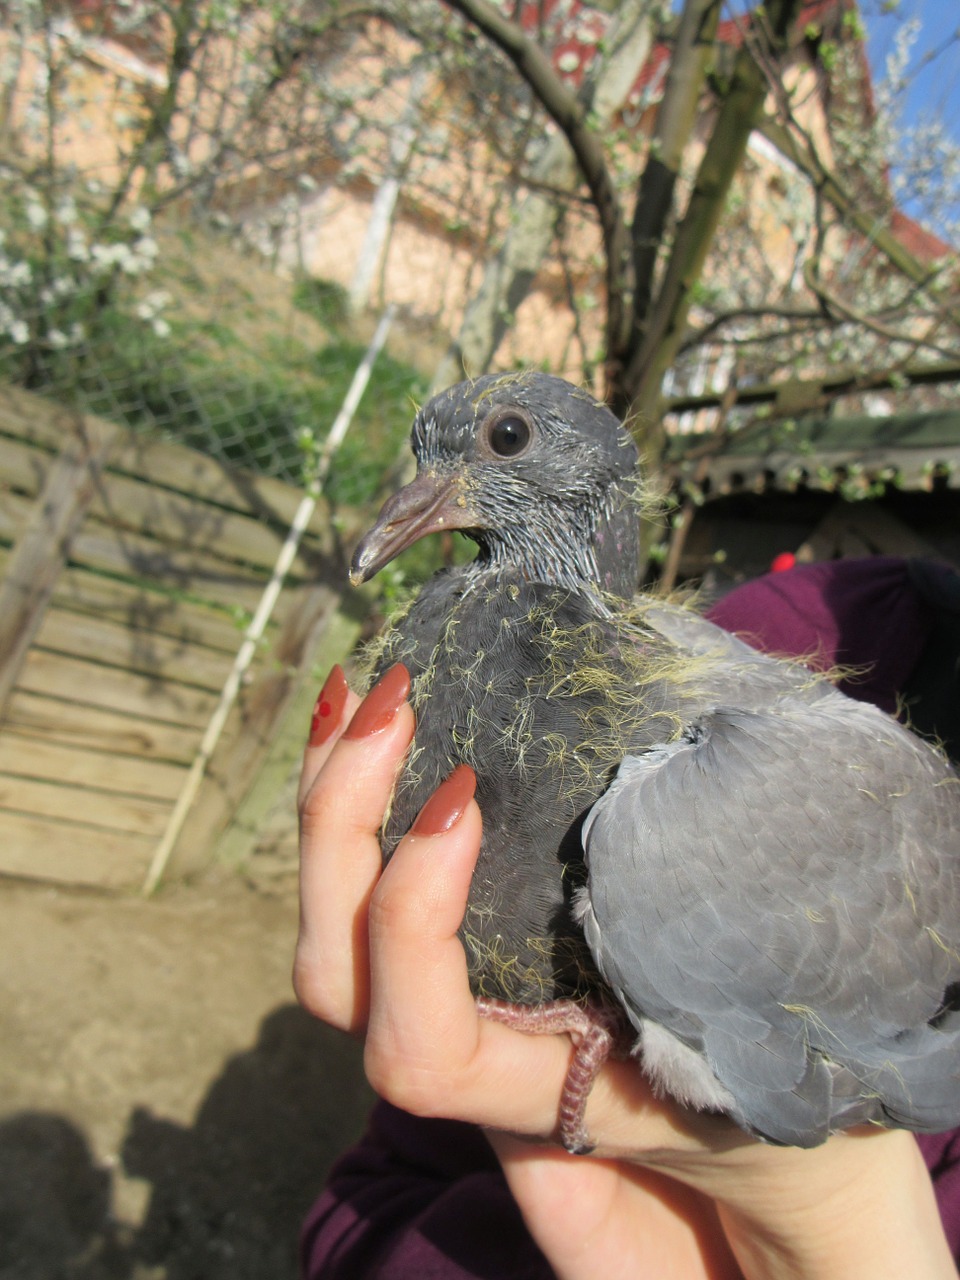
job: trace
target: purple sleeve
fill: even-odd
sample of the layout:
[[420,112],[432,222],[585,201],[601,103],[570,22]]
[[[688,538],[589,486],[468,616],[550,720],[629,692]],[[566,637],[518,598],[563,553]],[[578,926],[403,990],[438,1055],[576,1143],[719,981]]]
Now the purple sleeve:
[[898,694],[916,665],[926,639],[931,610],[915,588],[908,562],[900,557],[875,557],[870,559],[821,562],[763,576],[736,589],[708,611],[707,617],[725,629],[739,634],[756,648],[775,655],[804,658],[821,671],[843,666],[858,668],[857,673],[839,685],[851,697],[872,702],[888,711],[895,711]]
[[944,1134],[932,1135],[918,1135],[917,1140],[933,1182],[938,1205],[951,1252],[960,1267],[960,1130],[954,1130]]
[[[527,1232],[488,1143],[477,1129],[457,1122],[415,1119],[382,1102],[374,1108],[367,1134],[334,1168],[325,1191],[307,1218],[301,1242],[302,1275],[310,1280],[551,1280],[552,1270]],[[840,561],[802,567],[756,580],[734,591],[709,612],[711,619],[769,652],[812,659],[822,669],[848,664],[865,669],[842,687],[851,695],[890,709],[923,650],[929,624],[928,609],[913,586],[906,561],[877,556],[869,561]],[[954,1257],[960,1262],[960,1132],[919,1137]]]
[[366,1135],[335,1166],[325,1191],[308,1216],[301,1238],[301,1273],[309,1280],[478,1280],[551,1280],[554,1273],[528,1233],[491,1149],[478,1128],[453,1121],[417,1119],[381,1101],[373,1110]]

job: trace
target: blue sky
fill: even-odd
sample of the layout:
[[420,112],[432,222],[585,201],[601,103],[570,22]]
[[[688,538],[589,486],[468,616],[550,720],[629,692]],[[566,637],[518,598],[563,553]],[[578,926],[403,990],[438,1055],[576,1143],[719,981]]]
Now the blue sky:
[[[909,107],[914,114],[924,109],[942,108],[950,113],[960,139],[960,41],[957,37],[960,26],[960,5],[957,0],[901,0],[894,11],[884,14],[879,0],[863,0],[862,9],[868,37],[868,51],[875,78],[880,78],[884,72],[885,57],[892,48],[896,29],[906,20],[916,18],[922,23],[921,33],[914,47],[911,64],[916,70],[909,98]],[[927,66],[922,65],[924,54],[949,43],[949,47]]]
[[[883,13],[883,0],[861,0],[861,9],[867,32],[867,49],[875,80],[883,78],[886,55],[892,50],[897,29],[904,21],[915,18],[922,24],[920,34],[913,48],[909,69],[912,73],[903,119],[905,123],[915,123],[926,113],[942,110],[952,137],[960,144],[960,5],[957,0],[901,0],[890,13]],[[918,216],[935,230],[943,230],[905,199],[903,204],[906,211]],[[949,211],[954,220],[960,217],[960,208],[956,207]],[[938,49],[938,55],[928,62],[925,56]]]

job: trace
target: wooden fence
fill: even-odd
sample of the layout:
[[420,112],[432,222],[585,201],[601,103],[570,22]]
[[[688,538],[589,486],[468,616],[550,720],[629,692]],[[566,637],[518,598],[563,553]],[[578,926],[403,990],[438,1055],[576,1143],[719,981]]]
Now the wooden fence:
[[[244,626],[263,592],[301,493],[286,484],[229,469],[204,455],[136,434],[13,388],[0,388],[0,873],[102,887],[139,886],[165,828],[244,634]],[[310,524],[276,610],[174,849],[169,873],[178,876],[207,864],[224,838],[236,856],[255,838],[257,821],[303,743],[318,670],[348,653],[358,633],[366,602],[345,590],[346,570],[328,508],[321,502]]]

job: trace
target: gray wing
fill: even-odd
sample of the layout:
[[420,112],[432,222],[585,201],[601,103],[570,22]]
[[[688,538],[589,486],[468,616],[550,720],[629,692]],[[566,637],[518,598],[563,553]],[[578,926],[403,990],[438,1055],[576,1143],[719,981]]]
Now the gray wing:
[[[583,831],[590,876],[581,903],[582,924],[598,965],[647,1043],[647,1067],[669,1091],[727,1109],[741,1125],[773,1141],[806,1146],[822,1141],[831,1130],[868,1120],[932,1131],[960,1125],[960,781],[941,757],[883,713],[828,690],[811,703],[789,695],[764,710],[717,707],[692,722],[680,741],[625,760],[612,787],[593,807]],[[687,1081],[700,1070],[711,1087]]]
[[700,704],[714,706],[728,704],[742,708],[759,708],[784,695],[791,695],[809,703],[834,694],[834,688],[823,675],[812,670],[800,661],[773,657],[752,647],[739,637],[726,631],[686,607],[663,602],[643,601],[639,611],[645,624],[701,665],[702,687],[698,695]]

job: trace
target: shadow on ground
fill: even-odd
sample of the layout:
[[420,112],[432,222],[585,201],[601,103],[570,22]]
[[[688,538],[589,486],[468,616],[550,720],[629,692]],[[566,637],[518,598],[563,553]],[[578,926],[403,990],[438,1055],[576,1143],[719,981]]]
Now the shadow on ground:
[[271,1280],[295,1276],[297,1230],[335,1155],[353,1139],[370,1099],[355,1045],[290,1004],[275,1009],[262,1020],[255,1046],[232,1057],[207,1091],[191,1126],[181,1126],[137,1106],[129,1116],[120,1156],[124,1175],[145,1181],[149,1187],[147,1209],[138,1225],[119,1222],[112,1217],[112,1170],[97,1164],[87,1139],[76,1123],[51,1112],[21,1111],[0,1122],[0,1280]]

